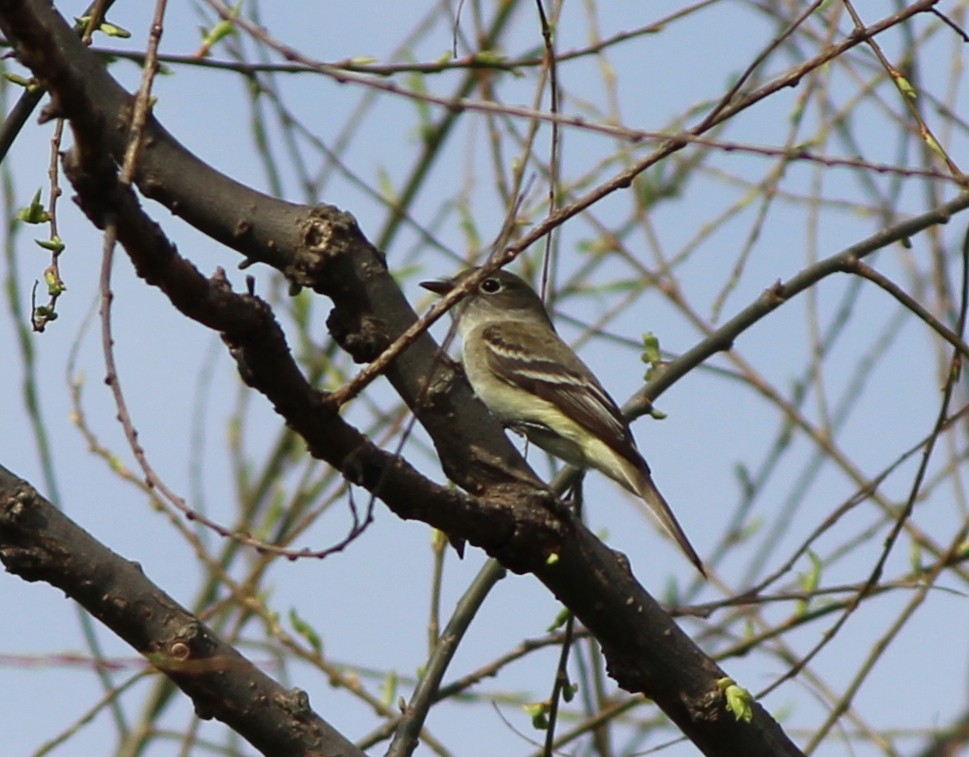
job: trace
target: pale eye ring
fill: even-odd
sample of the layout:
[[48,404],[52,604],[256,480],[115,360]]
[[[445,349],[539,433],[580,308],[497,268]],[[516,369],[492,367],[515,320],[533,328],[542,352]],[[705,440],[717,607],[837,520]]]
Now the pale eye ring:
[[495,278],[488,278],[483,281],[480,286],[480,290],[488,294],[494,294],[501,290],[501,284],[499,280]]

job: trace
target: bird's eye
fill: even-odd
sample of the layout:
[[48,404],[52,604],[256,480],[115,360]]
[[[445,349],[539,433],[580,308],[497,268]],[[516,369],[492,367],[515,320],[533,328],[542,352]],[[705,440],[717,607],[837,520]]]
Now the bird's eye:
[[501,284],[499,280],[495,278],[488,278],[483,281],[480,286],[481,291],[490,294],[497,293],[501,288]]

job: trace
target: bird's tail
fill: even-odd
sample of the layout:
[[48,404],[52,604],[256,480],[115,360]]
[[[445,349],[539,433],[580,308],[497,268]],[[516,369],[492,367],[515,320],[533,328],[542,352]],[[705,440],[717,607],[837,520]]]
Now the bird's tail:
[[703,563],[694,549],[665,499],[653,482],[648,469],[642,470],[637,467],[634,476],[630,476],[636,491],[648,507],[652,515],[658,520],[665,530],[675,541],[683,552],[703,576],[707,576]]

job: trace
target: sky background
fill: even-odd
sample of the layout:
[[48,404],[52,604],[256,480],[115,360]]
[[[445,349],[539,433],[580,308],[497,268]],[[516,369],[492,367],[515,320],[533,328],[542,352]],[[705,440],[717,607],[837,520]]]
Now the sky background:
[[[183,604],[191,603],[200,584],[193,554],[159,514],[92,455],[74,426],[65,377],[73,350],[88,420],[105,446],[126,450],[104,379],[97,326],[88,319],[96,297],[101,238],[71,204],[67,187],[59,220],[68,248],[61,266],[69,289],[59,303],[60,320],[32,339],[60,494],[46,490],[21,391],[24,377],[16,360],[0,371],[0,462],[58,502],[70,517],[119,554],[140,562],[148,577]],[[812,295],[793,300],[742,336],[734,347],[771,384],[787,390],[809,364],[811,307],[826,328],[848,307],[854,315],[824,365],[830,402],[856,397],[837,441],[865,475],[875,475],[931,430],[938,407],[937,347],[923,324],[904,318],[886,294],[842,276],[828,279]],[[217,337],[176,314],[161,293],[142,285],[120,253],[114,271],[116,349],[119,371],[142,443],[165,481],[219,521],[234,513],[232,471],[224,447],[227,417],[239,403],[240,382]],[[424,662],[431,557],[429,528],[400,521],[378,503],[375,524],[348,550],[322,561],[278,562],[269,573],[273,605],[284,614],[292,606],[323,634],[327,657],[410,674]],[[746,385],[721,373],[734,368],[718,356],[660,398],[665,420],[640,419],[632,427],[663,491],[701,555],[713,551],[741,497],[738,467],[756,470],[771,453],[783,428],[777,412]],[[690,108],[717,98],[778,31],[751,3],[714,2],[694,16],[610,53],[625,124],[653,132],[697,120]],[[3,699],[0,754],[24,755],[76,721],[102,694],[90,666],[61,658],[85,652],[74,605],[49,588],[4,575],[0,580]],[[463,119],[401,231],[384,249],[412,304],[424,310],[432,300],[417,282],[453,273],[498,235],[506,212],[493,193],[474,190],[490,176],[482,118]],[[876,727],[911,728],[946,721],[967,707],[969,611],[963,584],[944,579],[880,661],[854,702]],[[884,223],[867,204],[856,171],[789,165],[782,187],[793,196],[820,180],[828,203],[779,202],[760,228],[742,275],[723,302],[721,324],[775,283],[873,233]],[[676,269],[685,295],[709,316],[758,215],[756,201],[730,211],[745,190],[740,181],[761,182],[770,159],[743,151],[714,153],[684,196],[657,206],[647,235],[666,252],[698,246]],[[435,5],[360,1],[355,3],[281,3],[263,7],[262,23],[289,46],[326,62],[364,55],[389,62],[405,31],[423,29],[408,58],[437,61],[453,44],[448,24],[420,22]],[[156,116],[189,150],[237,180],[268,192],[271,185],[254,151],[249,103],[239,77],[218,71],[181,69],[155,81]],[[827,461],[806,491],[800,483],[816,449],[795,433],[777,469],[759,494],[752,516],[772,527],[783,514],[770,569],[857,487]],[[693,568],[643,519],[625,493],[596,474],[585,485],[591,526],[628,557],[639,580],[659,598],[669,585],[691,586]],[[542,635],[560,608],[531,577],[508,576],[491,595],[453,663],[453,677],[476,668],[518,642]],[[388,97],[355,126],[342,160],[353,175],[399,187],[420,152],[418,108],[405,97]],[[427,726],[459,755],[530,754],[527,739],[539,738],[516,703],[487,708],[456,705],[432,711]],[[821,682],[840,692],[856,673],[859,661],[909,598],[901,592],[868,602],[811,667]],[[559,231],[557,281],[593,288],[634,271],[618,263],[575,283],[600,224],[616,229],[631,214],[631,193],[616,193]],[[329,144],[368,90],[314,75],[278,79],[292,113]],[[652,329],[670,354],[683,353],[703,336],[658,290],[649,289],[606,328],[631,340]],[[284,683],[307,690],[313,708],[352,740],[376,727],[372,713],[309,667],[293,664]],[[237,290],[252,273],[262,294],[279,288],[266,270],[235,270],[240,258],[150,202],[146,208],[204,273],[223,265]],[[763,146],[783,146],[802,84],[735,118],[719,138]],[[580,354],[622,402],[641,386],[644,368],[633,349],[599,337],[580,341]],[[15,206],[25,205],[38,187],[45,187],[51,125],[31,125],[11,150]],[[799,741],[825,718],[815,680],[787,683],[763,702]],[[951,83],[956,104],[967,105],[961,40],[937,31],[920,61],[927,81]],[[868,102],[851,116],[867,160],[891,164],[903,159],[890,117]],[[376,241],[387,209],[348,177],[336,176],[320,197],[354,214],[365,234]],[[568,128],[563,132],[563,176],[575,181],[618,150],[611,137]],[[605,107],[596,58],[561,66],[567,114]],[[623,292],[604,288],[596,297],[566,296],[557,303],[559,330],[572,341],[615,304]],[[642,26],[682,7],[677,2],[606,2],[598,13],[601,36]],[[552,648],[513,666],[499,683],[484,682],[481,691],[548,691],[558,651]],[[161,51],[186,56],[198,48],[205,5],[170,9]],[[917,512],[918,524],[944,542],[966,515],[944,490]],[[787,669],[781,660],[754,655],[725,662],[729,675],[755,693]],[[31,240],[46,232],[25,228],[15,238],[17,270],[2,269],[26,293],[47,262]],[[279,421],[260,397],[252,396],[243,445],[256,457],[275,439]],[[102,45],[133,50],[143,49],[150,17],[149,4],[119,3],[108,17],[134,36]],[[750,553],[739,547],[718,567],[727,584],[701,586],[692,601],[712,601],[746,585]],[[871,544],[827,566],[825,583],[859,582],[876,559],[885,528]],[[55,754],[100,754],[114,740],[111,721],[103,712]],[[448,611],[481,566],[485,556],[473,548],[463,562],[447,560],[443,605]],[[521,7],[503,44],[514,54],[535,49],[540,39],[532,7]],[[584,45],[590,34],[583,4],[568,3],[559,26],[559,50]],[[927,243],[917,236],[910,251],[888,249],[874,260],[879,271],[902,282]],[[344,511],[334,511],[304,537],[318,549],[341,538],[349,522]],[[903,182],[896,219],[926,210],[927,186],[912,177]],[[404,452],[435,480],[445,480],[419,428]],[[142,668],[134,653],[105,630],[98,631],[107,657],[130,661],[118,680]],[[912,458],[887,479],[882,490],[897,501],[905,499],[918,458]],[[479,237],[477,245],[453,208],[436,220],[446,199],[465,195]],[[505,102],[531,104],[534,80],[502,81]],[[817,642],[828,622],[796,630],[787,638],[801,653]],[[833,71],[830,91],[846,99],[859,85],[849,71]],[[870,357],[879,363],[859,395],[848,394],[859,365]],[[860,508],[845,519],[843,535],[877,520],[873,508]],[[141,73],[131,62],[117,61],[111,72],[131,90]],[[937,234],[955,252],[966,223],[959,217]],[[281,174],[284,199],[305,201],[293,171]],[[889,559],[887,575],[903,572],[911,556],[905,543]],[[181,700],[162,721],[182,731],[190,708]],[[948,144],[957,163],[966,158],[966,131],[954,131]],[[395,396],[379,381],[371,394],[376,407],[394,408]],[[310,308],[322,344],[327,303],[318,298]],[[817,754],[849,754],[836,729]],[[893,11],[896,3],[864,3],[869,23]],[[284,675],[260,649],[242,649],[277,678]],[[452,91],[454,75],[422,82],[440,95]],[[356,403],[347,418],[364,425],[374,406]],[[175,740],[155,743],[149,755],[178,754]],[[766,77],[793,63],[780,54],[767,61]],[[0,344],[16,344],[7,305]],[[884,52],[894,61],[901,37],[886,34]],[[824,555],[842,542],[836,533],[815,546]],[[766,607],[765,618],[787,617],[791,606]],[[685,620],[686,632],[699,639],[705,622]],[[66,15],[80,15],[81,3],[57,3]],[[896,177],[867,174],[866,179],[887,187]],[[933,23],[919,16],[912,29],[927,34]],[[643,231],[643,261],[656,252]],[[946,12],[965,13],[965,3],[943,3]],[[200,733],[222,734],[222,725],[203,724]],[[531,453],[537,471],[550,472],[545,460]],[[820,412],[814,397],[804,411],[813,418]],[[918,741],[901,739],[898,747],[907,754]],[[688,744],[661,753],[694,754]],[[892,337],[884,349],[871,346],[886,333]],[[415,224],[433,228],[430,243]],[[725,212],[733,217],[703,232]],[[863,746],[853,754],[883,754]]]

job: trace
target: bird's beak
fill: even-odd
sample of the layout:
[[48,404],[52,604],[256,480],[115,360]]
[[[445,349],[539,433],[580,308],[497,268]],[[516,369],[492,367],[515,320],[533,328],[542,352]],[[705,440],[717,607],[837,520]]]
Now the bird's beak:
[[445,295],[455,287],[453,280],[449,279],[443,279],[441,280],[437,280],[421,282],[420,286],[439,295]]

